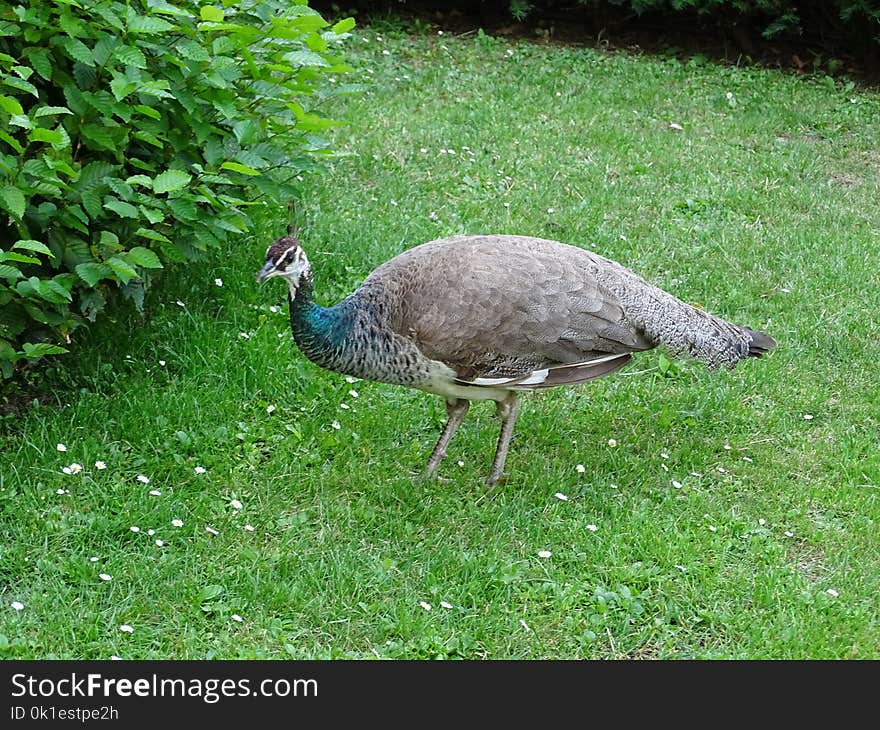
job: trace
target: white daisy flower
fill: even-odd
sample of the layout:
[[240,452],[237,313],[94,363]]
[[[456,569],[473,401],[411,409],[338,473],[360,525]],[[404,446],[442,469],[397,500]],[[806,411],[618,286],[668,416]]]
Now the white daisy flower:
[[432,609],[430,603],[424,601],[420,601],[419,604],[423,609],[427,611],[431,611]]
[[106,573],[100,573],[98,577],[102,580],[107,582],[112,581],[112,576]]
[[214,282],[216,286],[221,287],[223,286],[223,282],[221,278],[215,278]]
[[10,605],[15,611],[19,611],[24,610],[25,606],[22,602],[18,601],[12,601]]
[[61,452],[65,452],[68,450],[67,449],[66,445],[62,443],[58,443],[56,446],[57,451]]
[[232,499],[229,504],[233,509],[238,510],[242,509],[243,508],[243,504],[237,499]]
[[205,467],[201,466],[196,466],[194,469],[194,473],[198,475],[205,474],[206,472],[207,471]]
[[100,460],[99,460],[95,462],[95,468],[98,470],[105,470],[107,467],[105,462]]
[[231,620],[235,621],[240,623],[243,622],[243,618],[240,615],[236,614],[232,614],[230,617]]
[[548,550],[542,550],[537,553],[538,557],[545,559],[549,558],[552,556],[552,552]]
[[557,499],[561,501],[568,501],[569,497],[563,493],[559,492],[558,492],[553,496]]
[[124,624],[119,626],[119,630],[122,632],[131,634],[132,632],[133,634],[134,628],[128,624]]
[[150,479],[146,476],[141,474],[136,477],[137,481],[143,484],[148,484],[150,483]]
[[452,609],[453,605],[444,600],[440,602],[440,606],[445,609]]
[[171,523],[173,527],[178,527],[178,528],[183,526],[183,521],[177,518],[173,519],[172,519]]

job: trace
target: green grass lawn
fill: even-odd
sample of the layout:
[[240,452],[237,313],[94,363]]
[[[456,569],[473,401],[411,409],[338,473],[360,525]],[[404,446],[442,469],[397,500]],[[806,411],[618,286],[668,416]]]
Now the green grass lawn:
[[[302,239],[315,269],[317,299],[327,305],[347,295],[378,263],[417,243],[449,234],[499,232],[547,237],[587,247],[628,265],[661,287],[726,318],[768,331],[781,343],[772,356],[723,373],[645,352],[621,373],[581,388],[559,389],[524,400],[503,484],[488,496],[483,485],[498,434],[493,408],[476,403],[441,467],[442,482],[418,478],[446,415],[435,396],[323,372],[300,356],[290,338],[282,283],[254,284],[266,247],[287,225],[286,211],[267,210],[254,234],[184,272],[168,276],[148,295],[146,319],[128,312],[78,335],[75,353],[49,374],[52,401],[0,422],[0,655],[12,658],[667,658],[880,658],[880,387],[880,255],[880,96],[839,82],[660,58],[503,42],[484,37],[377,35],[376,29],[354,39],[350,56],[366,92],[332,102],[326,113],[349,122],[334,137],[342,153],[326,176],[306,179],[299,203]],[[62,473],[75,461],[82,473]]]

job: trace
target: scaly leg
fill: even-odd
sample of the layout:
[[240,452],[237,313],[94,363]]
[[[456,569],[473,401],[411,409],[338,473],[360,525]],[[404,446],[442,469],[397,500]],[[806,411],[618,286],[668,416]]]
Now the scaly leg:
[[471,402],[464,399],[454,399],[446,401],[448,419],[445,427],[428,461],[425,476],[433,476],[441,461],[446,455],[446,448],[467,414]]
[[518,409],[518,400],[515,392],[511,392],[505,400],[496,402],[497,414],[501,420],[501,429],[491,472],[486,484],[491,487],[497,484],[502,474],[510,441],[514,431]]

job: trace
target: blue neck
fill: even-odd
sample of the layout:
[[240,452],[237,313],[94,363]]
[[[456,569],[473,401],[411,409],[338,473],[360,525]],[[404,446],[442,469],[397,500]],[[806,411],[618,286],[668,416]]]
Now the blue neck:
[[291,329],[298,347],[309,360],[324,368],[334,370],[338,369],[345,357],[347,346],[347,340],[354,326],[356,311],[351,297],[332,307],[325,307],[315,304],[312,300],[312,281],[304,277],[294,296],[289,295]]

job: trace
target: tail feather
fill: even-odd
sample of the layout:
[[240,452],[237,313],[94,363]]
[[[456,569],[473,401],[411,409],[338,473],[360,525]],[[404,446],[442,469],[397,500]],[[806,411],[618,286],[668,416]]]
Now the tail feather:
[[777,341],[766,333],[745,328],[750,337],[748,355],[754,357],[761,357],[773,349],[777,346]]

